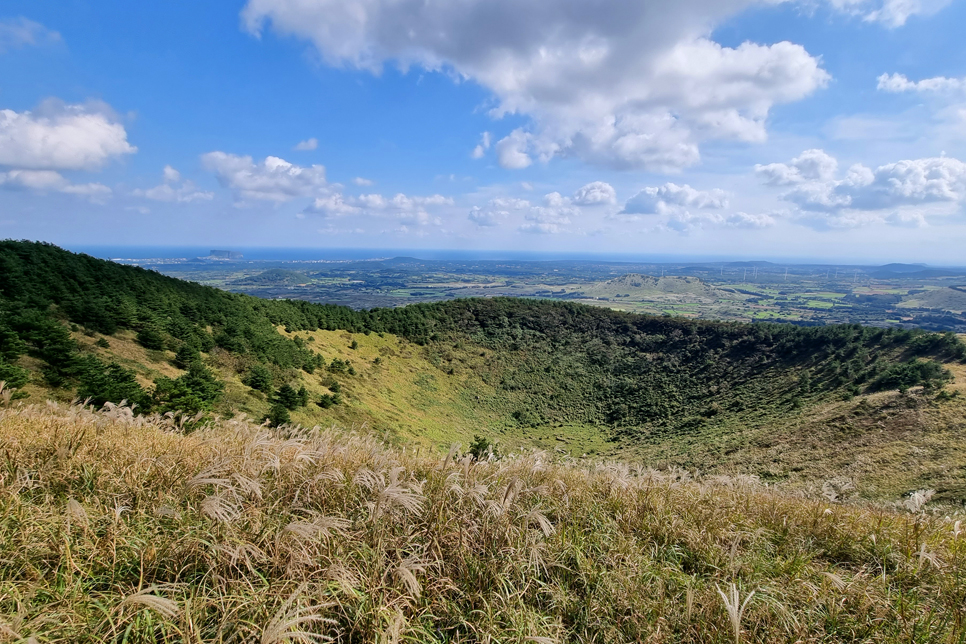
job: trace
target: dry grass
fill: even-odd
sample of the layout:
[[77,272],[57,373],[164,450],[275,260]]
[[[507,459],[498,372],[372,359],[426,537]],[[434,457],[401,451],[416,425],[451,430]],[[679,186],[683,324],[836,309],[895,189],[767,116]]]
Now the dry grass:
[[135,417],[126,408],[99,412],[50,405],[0,410],[0,641],[72,642],[639,642],[966,642],[966,534],[953,519],[812,501],[780,494],[741,477],[692,480],[684,471],[658,472],[617,464],[579,465],[552,462],[539,452],[482,464],[450,456],[420,456],[362,436],[331,430],[288,428],[276,433],[240,420],[223,421],[185,436],[164,419]]

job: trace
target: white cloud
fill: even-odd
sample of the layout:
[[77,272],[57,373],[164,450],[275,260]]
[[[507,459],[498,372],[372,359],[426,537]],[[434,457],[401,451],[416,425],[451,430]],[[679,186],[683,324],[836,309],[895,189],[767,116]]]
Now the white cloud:
[[327,186],[324,165],[313,165],[309,167],[297,166],[277,157],[269,156],[256,165],[251,156],[238,156],[219,151],[203,154],[201,160],[205,168],[214,173],[222,185],[231,189],[240,199],[266,200],[280,203],[299,197],[319,195]]
[[483,157],[491,145],[491,136],[490,132],[482,132],[480,143],[474,148],[470,156],[474,159],[479,159]]
[[468,214],[468,218],[479,226],[486,227],[494,227],[499,225],[508,218],[515,212],[521,211],[530,208],[530,202],[526,200],[513,198],[497,198],[489,201],[485,207],[474,206]]
[[313,203],[303,212],[320,215],[324,217],[340,217],[358,213],[362,210],[358,207],[346,202],[342,194],[337,192],[332,193],[315,199]]
[[895,73],[891,75],[882,73],[877,79],[877,89],[893,93],[910,92],[946,92],[966,89],[966,78],[934,77],[911,82],[904,74]]
[[834,177],[838,167],[837,160],[820,149],[811,149],[803,152],[788,164],[776,163],[772,164],[755,166],[756,173],[762,178],[767,185],[782,186],[798,184],[808,181],[826,181]]
[[180,203],[188,203],[196,201],[207,201],[213,199],[214,193],[200,190],[189,180],[181,181],[181,174],[170,165],[166,165],[163,170],[163,183],[147,190],[133,190],[133,195],[157,201]]
[[[836,161],[820,150],[809,150],[791,163],[756,166],[756,171],[766,185],[791,187],[781,198],[797,205],[800,211],[795,217],[801,222],[820,228],[834,228],[851,227],[884,221],[894,225],[924,225],[927,216],[949,214],[951,206],[954,210],[966,204],[966,163],[950,157],[936,157],[901,161],[880,166],[874,170],[860,164],[853,165],[842,179],[835,178]],[[809,165],[799,162],[806,157],[823,162]]]
[[663,223],[659,224],[658,229],[672,230],[683,234],[687,234],[704,228],[707,226],[719,226],[725,223],[726,219],[722,215],[715,213],[702,213],[694,214],[685,210],[677,210],[670,213],[667,218]]
[[108,106],[98,103],[67,105],[57,100],[47,100],[35,111],[16,112],[12,110],[0,110],[0,165],[24,169],[73,170],[96,170],[111,158],[133,153],[138,149],[128,143],[126,130],[116,119]]
[[923,213],[919,212],[897,212],[889,214],[884,221],[891,226],[910,228],[923,228],[929,226]]
[[803,47],[785,41],[765,46],[748,42],[734,48],[723,47],[705,37],[716,25],[757,2],[753,0],[683,0],[673,3],[660,0],[576,0],[563,4],[549,0],[468,0],[461,2],[399,2],[395,0],[330,0],[312,3],[301,0],[250,0],[241,14],[245,27],[257,36],[269,22],[277,31],[311,39],[327,64],[378,71],[385,62],[450,72],[481,84],[497,97],[492,117],[515,113],[531,116],[532,127],[516,130],[495,145],[501,166],[516,169],[557,156],[577,156],[592,162],[621,168],[678,169],[698,162],[700,142],[715,139],[763,141],[767,116],[773,105],[799,100],[825,85],[830,77]]
[[902,27],[911,16],[930,16],[949,4],[952,0],[830,0],[832,6],[852,14],[860,16],[867,22],[879,22],[890,28]]
[[302,141],[297,144],[293,149],[297,151],[310,151],[318,149],[318,140],[314,137]]
[[879,22],[890,28],[902,27],[909,18],[916,15],[929,16],[934,14],[946,6],[950,4],[951,0],[829,0],[830,4],[837,9],[853,15],[859,16],[867,22]]
[[741,212],[736,212],[724,218],[725,225],[729,227],[758,229],[772,226],[777,223],[774,215],[766,213],[752,214]]
[[580,216],[579,208],[575,208],[571,200],[557,192],[552,192],[544,196],[544,205],[540,206],[531,205],[525,216],[526,222],[519,227],[520,232],[542,234],[555,234],[566,231],[566,226],[572,223],[573,219]]
[[352,181],[355,185],[360,186],[370,186],[374,184],[374,181],[363,177],[355,177]]
[[404,227],[409,226],[425,226],[430,224],[441,225],[443,221],[437,216],[431,215],[429,211],[439,207],[453,206],[453,199],[438,194],[427,196],[410,196],[400,193],[388,198],[380,194],[365,194],[357,196],[346,196],[336,189],[316,198],[302,213],[331,218],[351,216],[372,216],[392,219]]
[[61,42],[61,37],[58,32],[50,30],[41,24],[30,20],[24,17],[0,20],[0,54],[8,51],[21,48],[25,46],[39,46]]
[[174,183],[180,181],[181,177],[180,173],[176,169],[169,165],[166,165],[163,169],[163,179],[165,183]]
[[509,135],[499,141],[496,145],[496,150],[499,163],[503,168],[510,169],[522,169],[532,165],[532,160],[527,152],[528,147],[530,143],[531,136],[523,130],[518,128]]
[[605,205],[615,204],[617,200],[615,189],[608,183],[601,181],[596,181],[585,185],[576,191],[573,198],[573,202],[578,205],[584,206]]
[[28,170],[16,169],[6,172],[0,172],[0,185],[6,189],[21,190],[28,190],[36,192],[57,192],[84,197],[95,203],[103,203],[112,196],[112,189],[99,183],[74,184],[57,172],[50,170]]
[[714,189],[707,191],[697,190],[686,184],[681,186],[670,182],[658,187],[649,187],[645,188],[632,197],[626,202],[621,214],[664,214],[684,208],[713,209],[719,209],[726,208],[728,204],[727,193],[719,189]]

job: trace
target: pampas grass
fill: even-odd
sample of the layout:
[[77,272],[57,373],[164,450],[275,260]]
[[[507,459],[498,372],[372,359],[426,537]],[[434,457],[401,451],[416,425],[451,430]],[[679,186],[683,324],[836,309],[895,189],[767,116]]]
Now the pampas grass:
[[923,512],[924,493],[908,504],[873,507],[782,494],[746,476],[703,478],[681,470],[661,471],[618,463],[556,462],[543,452],[479,462],[451,452],[428,456],[390,447],[372,436],[331,429],[286,427],[274,432],[241,419],[212,421],[187,435],[174,417],[142,416],[118,405],[99,413],[81,406],[40,405],[0,408],[0,641],[86,644],[106,642],[464,642],[966,642],[966,548],[961,519]]

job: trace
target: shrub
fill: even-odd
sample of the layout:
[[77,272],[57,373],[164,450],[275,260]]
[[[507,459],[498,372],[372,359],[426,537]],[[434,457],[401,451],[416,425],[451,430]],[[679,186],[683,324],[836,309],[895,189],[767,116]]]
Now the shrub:
[[152,327],[145,327],[139,331],[136,337],[137,342],[147,349],[152,350],[163,350],[165,346],[164,338],[159,331]]
[[271,408],[265,419],[274,427],[276,427],[287,424],[291,422],[289,411],[284,405],[277,401]]
[[224,385],[200,361],[189,365],[188,372],[175,379],[162,376],[155,380],[155,389],[153,393],[154,402],[160,412],[177,412],[188,415],[194,415],[200,412],[211,411],[215,402],[222,396]]
[[149,407],[151,403],[149,395],[138,383],[134,372],[121,366],[115,362],[106,365],[92,355],[82,359],[79,377],[80,382],[77,393],[78,398],[82,400],[90,399],[91,404],[100,407],[109,402],[118,404],[125,400],[133,406],[136,405],[145,410]]
[[181,369],[188,369],[191,364],[201,361],[200,353],[195,346],[185,343],[178,350],[173,361],[173,365]]
[[299,407],[299,394],[290,384],[283,384],[278,390],[275,397],[276,403],[281,405],[288,410],[294,410]]
[[271,372],[264,366],[260,364],[256,364],[250,370],[242,382],[253,389],[267,393],[271,393],[273,386],[273,377]]
[[469,453],[473,458],[474,462],[486,459],[492,455],[494,457],[499,457],[496,447],[496,444],[485,437],[478,435],[474,435],[473,441],[469,447]]
[[915,360],[910,362],[894,364],[885,369],[875,380],[872,384],[873,388],[879,390],[897,389],[904,391],[910,387],[922,385],[928,388],[944,383],[952,378],[952,374],[938,362],[930,360]]
[[24,386],[29,380],[29,373],[24,369],[16,365],[5,362],[0,358],[0,381],[4,381],[7,388],[19,388]]

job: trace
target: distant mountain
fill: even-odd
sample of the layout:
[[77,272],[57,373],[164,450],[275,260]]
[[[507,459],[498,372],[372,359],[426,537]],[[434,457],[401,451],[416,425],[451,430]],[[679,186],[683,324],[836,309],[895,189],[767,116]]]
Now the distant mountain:
[[724,266],[738,268],[747,267],[751,268],[756,267],[763,267],[780,266],[772,262],[761,260],[749,260],[747,261],[737,261],[725,263]]
[[915,273],[920,272],[926,269],[926,264],[915,264],[895,263],[891,263],[876,268],[879,272],[902,273]]

